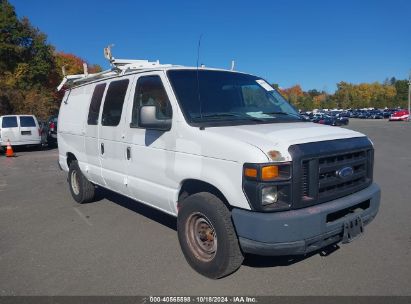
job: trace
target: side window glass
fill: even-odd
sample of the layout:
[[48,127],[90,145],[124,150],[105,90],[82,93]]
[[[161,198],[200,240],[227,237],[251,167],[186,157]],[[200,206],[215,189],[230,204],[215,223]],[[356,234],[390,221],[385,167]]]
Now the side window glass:
[[102,116],[102,126],[117,126],[120,122],[123,105],[126,94],[129,81],[128,79],[123,79],[125,80],[114,81],[110,83],[107,92],[104,104]]
[[91,100],[88,116],[88,125],[97,125],[98,123],[98,118],[102,99],[106,85],[106,83],[104,83],[96,85]]
[[164,87],[160,77],[155,75],[151,76],[144,76],[139,78],[137,82],[134,98],[132,113],[132,119],[131,126],[138,126],[138,119],[139,111],[140,107],[147,105],[152,105],[156,106],[157,110],[156,114],[158,119],[168,119],[172,117],[172,112],[171,105]]
[[33,117],[31,116],[20,116],[20,126],[23,127],[36,127],[36,125]]
[[3,117],[2,124],[2,128],[13,128],[18,126],[17,121],[17,117],[15,116],[6,116],[8,117]]

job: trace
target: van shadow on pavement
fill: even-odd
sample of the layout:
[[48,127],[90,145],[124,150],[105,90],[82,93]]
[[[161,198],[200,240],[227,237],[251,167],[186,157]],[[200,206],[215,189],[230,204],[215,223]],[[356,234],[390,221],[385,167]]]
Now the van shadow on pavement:
[[[177,229],[177,222],[176,218],[132,199],[103,188],[97,187],[95,203],[96,202],[106,199],[114,203],[157,222],[167,227],[176,231]],[[323,257],[330,255],[340,248],[336,243],[320,250],[312,252],[308,254],[299,256],[279,256],[275,257],[269,256],[260,256],[246,253],[243,265],[256,268],[265,268],[272,267],[289,266],[304,260],[318,254]]]
[[139,202],[122,195],[116,193],[104,188],[97,187],[96,196],[95,202],[106,199],[114,203],[146,217],[176,231],[177,229],[177,223],[176,218],[153,208],[145,205]]
[[[57,149],[57,146],[55,145],[45,145],[41,147],[35,146],[12,146],[13,151],[14,153],[21,152],[28,152],[47,151]],[[6,148],[5,147],[1,147],[0,150],[0,155],[4,155],[6,150]]]
[[265,268],[272,267],[289,266],[295,264],[311,257],[318,254],[323,257],[325,257],[331,254],[340,249],[340,246],[337,244],[333,244],[320,250],[314,251],[310,253],[305,255],[295,256],[279,256],[275,257],[265,256],[261,256],[250,254],[246,254],[243,264],[244,266],[248,266],[256,268]]

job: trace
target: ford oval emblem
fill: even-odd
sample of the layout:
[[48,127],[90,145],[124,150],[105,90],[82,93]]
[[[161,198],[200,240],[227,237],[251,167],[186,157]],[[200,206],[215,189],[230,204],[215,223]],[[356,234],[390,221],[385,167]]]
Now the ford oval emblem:
[[354,173],[354,171],[352,167],[345,167],[338,170],[336,171],[336,175],[341,178],[344,179],[349,177],[353,175]]

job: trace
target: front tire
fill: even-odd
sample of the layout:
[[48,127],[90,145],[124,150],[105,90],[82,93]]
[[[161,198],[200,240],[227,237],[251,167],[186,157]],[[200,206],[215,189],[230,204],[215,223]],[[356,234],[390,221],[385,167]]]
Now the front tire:
[[179,210],[177,221],[177,228],[180,245],[184,255],[187,261],[192,268],[199,273],[211,279],[217,279],[229,275],[238,269],[242,264],[244,257],[240,249],[237,236],[231,220],[231,215],[226,205],[217,197],[211,193],[201,192],[187,197],[183,201]]
[[81,204],[90,202],[94,199],[95,193],[95,186],[89,181],[87,179],[82,173],[78,165],[78,162],[75,160],[70,163],[69,171],[68,176],[68,180],[71,194],[75,201]]

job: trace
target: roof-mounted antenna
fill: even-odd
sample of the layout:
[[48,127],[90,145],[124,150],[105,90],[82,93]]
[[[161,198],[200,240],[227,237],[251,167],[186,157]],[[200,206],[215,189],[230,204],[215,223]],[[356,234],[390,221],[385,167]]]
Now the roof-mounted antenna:
[[111,48],[114,47],[114,44],[112,44],[108,45],[108,46],[104,48],[104,57],[109,61],[112,66],[114,64],[112,64],[115,59],[112,55],[112,53]]
[[232,60],[231,63],[231,69],[229,70],[234,71],[235,65],[235,60]]
[[83,62],[83,71],[84,77],[87,77],[89,75],[88,72],[88,68],[87,63]]
[[196,71],[197,81],[197,91],[199,106],[200,117],[202,121],[203,116],[202,113],[202,102],[200,93],[200,89],[199,72],[199,65],[200,49],[201,45],[202,33],[199,38],[198,44],[197,55],[197,61],[196,65],[197,67]]

